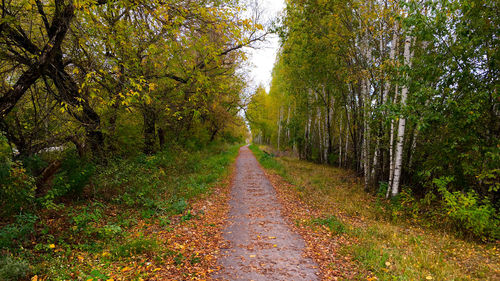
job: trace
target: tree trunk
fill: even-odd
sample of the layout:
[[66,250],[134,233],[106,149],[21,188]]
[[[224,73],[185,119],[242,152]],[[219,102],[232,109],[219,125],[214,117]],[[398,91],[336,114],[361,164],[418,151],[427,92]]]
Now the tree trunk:
[[143,122],[144,144],[144,153],[149,155],[154,153],[155,152],[156,134],[156,118],[154,110],[150,108],[146,105],[143,109],[143,118],[144,124]]
[[[400,180],[402,169],[402,162],[403,150],[404,136],[406,123],[406,119],[402,116],[399,121],[398,130],[396,149],[395,156],[395,161],[394,178],[392,183],[391,192],[391,196],[396,196],[399,192]],[[410,47],[412,39],[410,36],[407,36],[405,40],[404,47],[404,64],[411,68],[411,60]],[[406,101],[408,93],[408,81],[406,81],[402,88],[400,105],[403,107],[406,105]],[[405,74],[406,79],[409,76]]]

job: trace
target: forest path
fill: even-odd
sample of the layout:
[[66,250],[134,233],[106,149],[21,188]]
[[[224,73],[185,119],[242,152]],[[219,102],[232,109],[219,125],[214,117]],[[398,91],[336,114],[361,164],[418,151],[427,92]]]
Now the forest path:
[[318,276],[319,272],[317,264],[311,259],[304,256],[305,242],[299,235],[293,232],[280,212],[281,207],[277,199],[275,191],[256,159],[248,147],[244,146],[240,150],[236,163],[235,175],[232,185],[228,223],[223,232],[224,239],[228,241],[228,247],[221,249],[221,255],[218,260],[221,269],[213,277],[219,280],[302,280],[319,280]]

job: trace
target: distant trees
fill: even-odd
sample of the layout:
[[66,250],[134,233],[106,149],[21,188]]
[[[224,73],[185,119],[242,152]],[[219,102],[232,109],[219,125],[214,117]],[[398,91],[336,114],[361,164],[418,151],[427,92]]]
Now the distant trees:
[[[366,190],[376,191],[380,184],[387,196],[398,196],[402,185],[409,186],[414,194],[421,196],[437,191],[436,180],[447,178],[446,190],[478,194],[486,204],[498,204],[500,175],[499,110],[499,39],[496,33],[500,28],[497,2],[481,1],[347,1],[343,0],[321,1],[289,1],[281,30],[282,46],[274,72],[270,91],[267,96],[260,92],[247,109],[253,136],[259,141],[295,150],[302,158],[354,169],[364,176]],[[266,98],[274,101],[265,103]]]

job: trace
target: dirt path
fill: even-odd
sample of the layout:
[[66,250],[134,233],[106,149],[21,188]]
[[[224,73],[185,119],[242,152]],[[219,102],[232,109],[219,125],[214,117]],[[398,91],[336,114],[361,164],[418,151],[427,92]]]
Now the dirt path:
[[224,238],[229,242],[229,246],[221,251],[221,256],[218,260],[221,270],[214,275],[214,279],[231,280],[319,280],[317,266],[310,258],[304,257],[305,242],[300,236],[292,231],[279,211],[281,207],[277,200],[275,191],[251,151],[245,146],[240,149],[240,153],[236,161],[236,169],[231,194],[228,224],[224,231]]

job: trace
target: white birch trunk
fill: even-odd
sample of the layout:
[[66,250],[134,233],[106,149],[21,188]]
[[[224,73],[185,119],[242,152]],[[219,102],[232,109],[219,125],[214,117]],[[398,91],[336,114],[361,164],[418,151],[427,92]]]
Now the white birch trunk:
[[278,133],[277,144],[278,154],[280,151],[280,143],[281,127],[281,108],[279,108],[278,121],[277,123],[278,127]]
[[[406,120],[403,116],[399,121],[398,130],[395,158],[394,178],[393,180],[391,190],[391,195],[396,196],[399,192],[400,180],[402,168],[403,145],[404,141],[404,137],[406,122]],[[410,49],[412,41],[412,37],[408,35],[405,39],[404,48],[404,64],[411,68],[411,56]],[[406,81],[402,88],[401,97],[401,106],[405,106],[408,93],[408,82]],[[406,79],[409,75],[405,75]]]
[[[386,198],[390,197],[389,196],[392,185],[394,172],[394,158],[393,154],[394,138],[394,120],[391,120],[390,131],[389,154],[389,172],[388,187],[386,193]],[[393,34],[389,56],[391,63],[394,63],[397,46],[399,38],[398,29],[398,22],[395,20],[393,28]],[[389,93],[391,86],[390,80],[386,78],[386,83],[383,96],[383,100],[384,104],[387,104]],[[398,101],[397,100],[398,92],[398,88],[396,85],[395,90],[394,102]]]
[[[370,174],[371,171],[370,166],[370,129],[369,120],[371,104],[370,94],[371,90],[371,82],[367,72],[363,85],[362,89],[363,93],[362,93],[364,101],[364,121],[363,148],[364,180],[365,188],[367,188],[370,182],[371,175]],[[364,46],[365,50],[366,58],[368,65],[371,63],[371,59],[372,57],[367,35],[365,35],[366,37]]]

